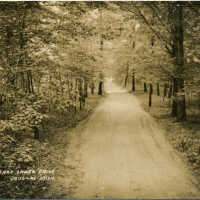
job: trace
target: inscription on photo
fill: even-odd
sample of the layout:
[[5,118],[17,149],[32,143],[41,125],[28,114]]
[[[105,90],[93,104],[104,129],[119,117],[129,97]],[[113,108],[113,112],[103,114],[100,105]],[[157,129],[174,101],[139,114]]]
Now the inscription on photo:
[[6,170],[0,170],[0,176],[7,176],[8,180],[15,181],[24,181],[26,180],[33,181],[37,180],[42,181],[54,181],[55,179],[55,170],[41,169],[36,169],[38,170],[33,169],[27,170],[10,170],[4,169]]

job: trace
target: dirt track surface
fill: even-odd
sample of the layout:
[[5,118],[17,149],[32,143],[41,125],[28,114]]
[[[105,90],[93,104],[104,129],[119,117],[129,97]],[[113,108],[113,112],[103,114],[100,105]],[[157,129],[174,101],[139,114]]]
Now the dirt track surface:
[[194,179],[189,172],[177,153],[172,148],[165,138],[162,130],[158,127],[156,123],[147,113],[142,110],[136,97],[119,88],[115,84],[110,81],[105,87],[108,94],[100,104],[90,118],[86,122],[82,123],[70,133],[71,137],[68,156],[65,161],[67,163],[74,163],[75,172],[79,173],[79,181],[73,181],[77,186],[74,192],[73,198],[194,198],[200,197],[200,193],[196,187]]

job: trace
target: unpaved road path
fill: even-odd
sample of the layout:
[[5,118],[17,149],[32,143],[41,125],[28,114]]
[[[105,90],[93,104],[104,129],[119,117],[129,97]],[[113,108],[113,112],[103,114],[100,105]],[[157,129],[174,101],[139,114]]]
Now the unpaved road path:
[[[69,157],[66,158],[65,162],[70,163],[74,162],[75,171],[79,171],[79,181],[73,181],[78,186],[74,188],[74,198],[184,198],[191,198],[200,197],[200,193],[195,186],[195,182],[191,175],[177,153],[172,148],[165,138],[162,130],[158,127],[156,123],[140,106],[137,98],[118,87],[110,81],[105,87],[108,94],[92,115],[86,122],[82,123],[72,131],[71,140],[69,147]],[[66,183],[68,181],[66,176]]]

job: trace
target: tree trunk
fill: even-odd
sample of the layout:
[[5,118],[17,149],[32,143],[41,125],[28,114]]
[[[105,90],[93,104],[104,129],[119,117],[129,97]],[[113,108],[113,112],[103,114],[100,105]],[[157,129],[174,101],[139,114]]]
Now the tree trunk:
[[186,120],[186,111],[185,104],[186,106],[185,101],[185,95],[183,94],[181,94],[177,96],[177,117],[176,115],[177,121],[181,121]]
[[[20,29],[19,40],[19,44],[21,52],[19,56],[19,65],[22,67],[24,67],[25,62],[24,57],[25,59],[25,46],[26,42],[24,37],[25,21],[25,14],[26,16],[25,12],[22,17],[22,20]],[[28,74],[27,77],[27,81],[25,78],[25,71],[23,72],[21,72],[22,80],[22,87],[23,85],[22,90],[23,88],[26,93],[28,90]]]
[[125,83],[124,87],[125,85],[125,89],[127,87],[127,83],[129,75],[129,64],[127,62],[127,67],[126,72],[125,81],[124,85]]
[[34,93],[34,88],[32,75],[32,71],[30,69],[29,73],[29,77],[30,81],[31,92]]
[[152,83],[150,83],[149,94],[149,107],[153,106],[152,105],[152,100],[153,88]]
[[150,89],[152,95],[153,93],[153,85],[154,84],[150,83]]
[[164,90],[163,93],[164,99],[167,95],[167,84],[165,82],[164,86]]
[[126,74],[125,79],[124,86],[126,89],[127,85],[128,77]]
[[32,73],[29,69],[28,75],[29,73],[29,82],[30,88],[30,92],[33,93],[33,89],[34,91],[33,86]]
[[37,126],[35,126],[33,127],[34,135],[34,139],[39,139],[39,130]]
[[84,80],[84,97],[87,98],[88,96],[88,81],[86,80]]
[[31,81],[30,80],[29,71],[26,72],[27,76],[27,92],[30,93],[31,93],[31,82],[30,84]]
[[173,89],[173,85],[171,83],[168,94],[168,98],[171,98]]
[[157,85],[157,96],[160,96],[160,87],[158,82]]
[[101,80],[99,83],[98,91],[98,95],[102,95],[102,88],[103,82]]
[[[174,98],[172,106],[172,116],[176,117],[178,121],[184,121],[186,118],[186,106],[185,102],[184,85],[184,80],[182,77],[182,75],[184,71],[184,55],[183,40],[184,42],[183,35],[183,6],[181,2],[178,2],[174,8],[173,12],[174,16],[173,22],[174,24],[174,33],[173,48],[175,59],[175,72],[176,72],[174,80],[174,88],[173,94],[174,92]],[[181,97],[180,94],[179,94],[181,91]]]
[[5,41],[7,46],[6,47],[5,49],[7,62],[9,66],[11,65],[10,54],[10,49],[11,39],[13,35],[13,33],[11,29],[11,27],[7,26],[6,29],[6,41]]
[[91,90],[91,94],[94,95],[94,90],[95,86],[93,81],[90,86]]
[[145,81],[144,83],[144,91],[146,94],[147,90],[147,86]]
[[85,104],[85,99],[83,90],[82,81],[83,80],[79,80],[79,97],[80,109],[81,111],[84,106]]
[[132,75],[132,90],[134,93],[135,89],[135,72],[133,72]]
[[[67,72],[66,80],[67,78],[66,82],[67,80],[67,85],[68,95],[71,96],[71,92],[72,92],[70,88],[70,84],[69,75]],[[63,88],[62,90],[62,95],[63,93]],[[61,79],[60,82],[61,84]]]
[[25,89],[25,85],[24,72],[19,73],[21,74],[21,87],[24,91]]
[[75,90],[77,90],[78,86],[78,79],[76,77],[75,82]]
[[153,106],[152,105],[152,95],[153,94],[149,93],[149,107]]

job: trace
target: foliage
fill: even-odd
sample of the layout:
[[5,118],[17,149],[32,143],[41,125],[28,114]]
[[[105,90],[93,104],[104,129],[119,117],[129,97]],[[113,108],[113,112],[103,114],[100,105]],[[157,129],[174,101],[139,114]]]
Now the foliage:
[[[2,168],[28,169],[32,167],[38,167],[45,158],[49,152],[45,142],[33,140],[34,127],[37,127],[43,138],[48,137],[44,129],[53,126],[73,126],[87,115],[92,110],[89,106],[90,102],[87,98],[90,85],[94,84],[96,90],[98,82],[104,80],[104,76],[112,76],[121,81],[128,75],[129,80],[134,69],[136,73],[136,79],[152,83],[159,82],[163,83],[173,80],[178,74],[175,66],[176,58],[173,54],[175,12],[181,4],[184,10],[184,70],[179,74],[185,81],[189,88],[193,87],[198,92],[200,79],[199,60],[199,4],[191,2],[178,3],[174,2],[67,2],[44,2],[0,2],[0,52],[0,131],[2,156],[0,155]],[[198,145],[179,137],[180,145],[176,148],[181,148],[185,151],[191,148],[188,144],[195,147]],[[30,191],[27,197],[34,196],[38,182],[36,182],[31,189],[28,182],[26,190]],[[24,197],[22,193],[18,195],[21,185],[12,190],[12,183],[9,187],[13,196]],[[6,196],[3,189],[0,193]]]
[[[198,52],[199,44],[198,40],[199,34],[198,35],[199,23],[199,4],[194,2],[188,2],[180,3],[180,7],[183,7],[184,39],[184,57],[185,63],[183,72],[177,74],[174,64],[175,61],[173,53],[174,27],[174,23],[176,20],[174,17],[173,10],[179,8],[179,3],[174,2],[155,2],[151,3],[147,2],[130,2],[126,3],[120,2],[116,4],[129,15],[128,23],[129,25],[133,22],[141,24],[135,31],[131,31],[133,35],[135,46],[130,52],[133,56],[133,67],[137,67],[138,75],[138,79],[147,79],[150,83],[152,80],[161,81],[171,81],[175,77],[179,76],[183,77],[186,83],[191,82],[195,85],[198,85],[199,67]],[[191,16],[195,16],[192,23],[191,22]]]

